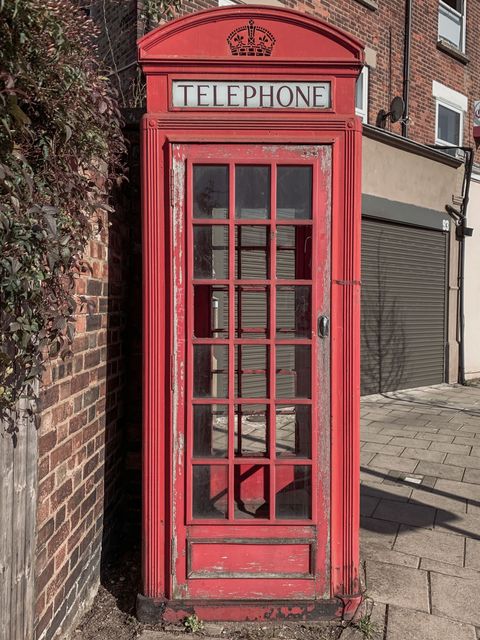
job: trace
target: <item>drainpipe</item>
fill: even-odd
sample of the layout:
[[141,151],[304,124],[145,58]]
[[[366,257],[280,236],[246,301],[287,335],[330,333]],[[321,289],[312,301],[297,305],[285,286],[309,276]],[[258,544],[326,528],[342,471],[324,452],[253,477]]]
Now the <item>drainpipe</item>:
[[403,81],[403,100],[405,105],[401,128],[402,134],[403,137],[408,138],[408,130],[409,124],[408,120],[409,116],[409,104],[410,82],[410,62],[411,40],[412,16],[412,4],[413,0],[406,0],[405,11],[405,24],[404,47]]
[[464,339],[465,335],[465,315],[464,310],[465,294],[464,290],[465,280],[465,238],[472,235],[474,229],[467,227],[467,213],[469,198],[470,185],[474,159],[474,151],[472,147],[454,146],[441,146],[435,145],[435,148],[442,150],[455,149],[461,149],[466,155],[462,192],[462,201],[459,211],[450,205],[446,205],[445,210],[455,219],[456,229],[456,237],[459,242],[458,275],[458,289],[459,293],[458,306],[458,331],[459,353],[458,380],[461,385],[465,385],[465,343]]
[[465,385],[465,348],[464,339],[465,331],[464,324],[465,320],[464,307],[465,253],[465,237],[472,234],[472,230],[467,227],[467,211],[469,199],[469,194],[471,178],[473,167],[474,153],[472,148],[463,148],[467,155],[467,160],[465,164],[465,168],[463,188],[463,198],[460,211],[461,215],[461,219],[457,231],[457,236],[460,242],[459,251],[459,380],[460,384]]

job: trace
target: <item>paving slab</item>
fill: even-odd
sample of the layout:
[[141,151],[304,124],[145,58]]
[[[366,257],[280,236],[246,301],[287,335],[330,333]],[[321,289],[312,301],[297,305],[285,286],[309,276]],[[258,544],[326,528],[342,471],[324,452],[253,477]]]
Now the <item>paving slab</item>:
[[435,491],[440,492],[451,497],[455,497],[456,496],[474,501],[477,500],[480,506],[480,493],[477,485],[464,482],[454,481],[447,479],[439,479],[435,484]]
[[392,438],[390,444],[404,447],[415,448],[428,449],[432,441],[424,440],[420,440],[415,437],[408,437],[405,435],[401,437],[397,436]]
[[447,465],[448,464],[454,465],[459,467],[468,468],[480,469],[480,458],[475,456],[454,454],[447,454],[447,457],[445,461]]
[[415,568],[419,568],[421,558],[419,556],[400,552],[395,550],[387,549],[373,542],[371,543],[362,545],[362,550],[361,554],[363,559],[376,561],[391,564]]
[[361,450],[363,451],[360,451],[360,464],[363,465],[368,465],[368,464],[373,458],[376,454],[374,452]]
[[376,467],[377,467],[389,470],[396,470],[408,472],[413,472],[419,461],[415,460],[405,459],[396,457],[382,454],[376,454],[371,463]]
[[384,482],[384,478],[385,470],[378,468],[373,467],[371,464],[367,466],[361,464],[360,471],[360,479],[362,483],[365,482],[378,484]]
[[388,624],[386,636],[386,640],[430,640],[476,640],[476,635],[475,628],[471,625],[454,621],[447,618],[399,607],[394,606],[390,606],[388,614]]
[[410,502],[418,504],[424,504],[439,509],[449,510],[454,512],[465,513],[466,511],[466,498],[448,497],[435,492],[435,489],[427,489],[417,488],[412,491]]
[[361,494],[368,495],[374,497],[403,502],[407,502],[412,493],[412,489],[407,486],[402,486],[378,484],[370,485],[366,484],[362,484],[361,489],[360,488]]
[[367,560],[365,564],[368,594],[376,601],[427,612],[429,607],[427,573],[418,569]]
[[453,513],[447,510],[438,510],[435,519],[434,528],[438,530],[444,530],[454,535],[472,538],[476,539],[480,539],[480,515],[477,513]]
[[432,572],[434,572],[471,580],[475,580],[480,577],[480,573],[475,569],[466,567],[462,567],[428,558],[422,558],[420,562],[420,568]]
[[386,444],[392,440],[392,436],[375,433],[361,433],[361,441],[366,442],[373,442]]
[[471,539],[467,538],[466,541],[465,566],[467,568],[476,570],[480,572],[480,540],[476,539]]
[[430,573],[431,587],[432,613],[435,615],[445,616],[455,620],[475,625],[480,625],[480,576],[478,580],[469,580],[437,573]]
[[371,422],[367,422],[366,420],[362,419],[361,420],[362,435],[368,433],[378,433],[384,426],[383,424]]
[[416,439],[433,441],[433,438],[437,442],[450,443],[454,440],[454,436],[446,434],[430,434],[427,432],[423,432],[416,435]]
[[361,514],[368,517],[372,515],[376,508],[378,504],[380,499],[372,496],[366,495],[361,494],[360,499],[360,510]]
[[439,433],[445,435],[450,435],[454,437],[460,435],[462,435],[460,431],[460,425],[454,426],[456,425],[451,425],[448,427],[439,427],[438,432]]
[[407,433],[414,431],[420,433],[424,432],[432,436],[437,433],[438,429],[428,425],[423,426],[418,424],[414,424],[410,425],[406,424],[402,427],[405,432],[405,436],[409,436],[411,434]]
[[447,443],[434,440],[430,446],[429,450],[447,453],[452,453],[456,454],[469,455],[472,447],[468,445],[463,444],[459,444]]
[[461,444],[471,446],[476,446],[480,445],[480,441],[478,438],[472,437],[460,436],[456,436],[453,440],[454,445],[455,444]]
[[401,524],[393,549],[397,551],[408,554],[415,555],[456,565],[463,566],[464,548],[464,543],[462,538],[443,531],[409,527]]
[[480,423],[480,418],[476,418],[475,422],[461,424],[462,425],[459,430],[462,434],[465,433],[473,433],[477,434],[478,432],[480,435],[480,428],[479,421]]
[[379,443],[373,442],[365,442],[362,446],[362,451],[369,451],[377,453],[383,453],[389,455],[399,455],[403,452],[404,448],[403,446],[395,446],[388,444]]
[[446,453],[435,451],[430,449],[416,448],[412,448],[408,447],[401,453],[401,457],[404,457],[423,461],[438,462],[442,463],[446,456]]
[[361,529],[360,534],[361,540],[363,545],[376,544],[387,549],[391,549],[395,540],[399,528],[399,524],[394,522],[390,522],[369,517],[361,517]]
[[398,522],[404,524],[408,524],[420,527],[433,527],[435,512],[434,508],[423,505],[408,503],[400,503],[389,500],[381,500],[378,505],[373,514],[374,518],[386,520],[393,522]]
[[440,478],[454,480],[461,480],[464,472],[464,468],[443,463],[427,462],[424,461],[419,463],[415,470],[416,473],[434,476]]

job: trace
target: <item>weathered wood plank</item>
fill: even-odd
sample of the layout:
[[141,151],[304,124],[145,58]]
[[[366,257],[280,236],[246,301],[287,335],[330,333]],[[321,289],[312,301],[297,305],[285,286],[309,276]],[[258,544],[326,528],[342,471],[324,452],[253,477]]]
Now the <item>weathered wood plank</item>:
[[34,610],[34,596],[35,521],[36,523],[38,458],[37,435],[34,419],[28,412],[29,401],[24,399],[19,403],[17,411],[13,417],[19,430],[14,437],[6,431],[6,424],[0,423],[0,592],[0,638],[8,640],[30,640],[33,636]]
[[4,432],[4,426],[0,425],[1,432],[0,437],[1,460],[0,489],[0,522],[2,523],[0,535],[1,540],[0,549],[1,556],[0,561],[2,578],[0,588],[0,609],[4,615],[0,617],[0,637],[9,639],[10,631],[11,607],[12,544],[13,543],[12,530],[13,502],[13,464],[14,460],[12,436]]
[[37,429],[34,418],[29,418],[27,427],[28,443],[26,458],[27,465],[26,510],[25,532],[26,548],[24,580],[25,584],[24,599],[28,606],[24,620],[24,638],[28,639],[34,637],[35,586],[34,582],[35,570],[36,540],[36,526],[38,483],[38,446]]

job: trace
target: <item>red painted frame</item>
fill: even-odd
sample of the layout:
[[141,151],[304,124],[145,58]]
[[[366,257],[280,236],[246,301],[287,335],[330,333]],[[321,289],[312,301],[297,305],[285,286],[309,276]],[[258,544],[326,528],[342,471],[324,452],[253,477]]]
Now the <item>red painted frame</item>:
[[[328,539],[327,520],[328,512],[317,513],[318,503],[329,506],[329,496],[323,494],[324,484],[328,488],[329,480],[322,471],[328,466],[325,452],[317,452],[317,430],[321,432],[322,444],[329,441],[329,418],[319,414],[320,398],[329,407],[328,394],[321,397],[315,373],[321,378],[328,376],[328,342],[318,340],[314,321],[319,313],[329,313],[329,269],[330,183],[324,182],[330,178],[330,149],[301,146],[230,145],[221,147],[214,145],[174,145],[173,164],[182,175],[186,165],[187,187],[187,205],[183,204],[185,197],[182,193],[174,204],[173,246],[187,248],[183,251],[175,250],[172,287],[180,297],[173,321],[178,345],[188,336],[193,336],[193,303],[192,284],[213,284],[230,286],[230,300],[236,285],[268,284],[271,290],[269,337],[264,339],[247,339],[234,337],[234,305],[229,306],[229,338],[198,338],[186,340],[185,353],[176,353],[176,359],[187,367],[175,366],[173,421],[174,439],[182,438],[187,453],[184,462],[173,450],[176,465],[172,470],[174,481],[174,493],[177,497],[177,518],[174,528],[176,541],[174,577],[185,576],[188,552],[183,543],[189,531],[197,544],[204,538],[225,538],[228,545],[230,530],[243,531],[237,538],[244,539],[248,535],[255,540],[271,538],[275,540],[304,540],[306,530],[315,566],[304,587],[311,597],[325,592],[328,573],[326,554]],[[237,397],[194,399],[195,404],[220,404],[229,406],[229,425],[233,425],[234,408],[236,404],[264,404],[272,409],[278,404],[304,404],[312,407],[312,452],[309,458],[276,458],[274,447],[274,429],[270,428],[270,458],[241,458],[236,464],[273,466],[304,464],[319,472],[312,477],[312,517],[306,520],[275,520],[271,515],[275,501],[275,474],[270,474],[270,518],[263,520],[233,520],[233,497],[234,439],[233,429],[229,428],[229,443],[230,475],[228,485],[228,518],[222,529],[222,521],[208,519],[194,520],[191,513],[192,465],[194,461],[189,445],[192,441],[192,368],[194,344],[224,344],[230,344],[230,389],[234,388],[233,344],[268,344],[270,363],[274,361],[276,344],[311,344],[312,388],[311,398],[284,399],[275,397],[275,369],[269,365],[268,397],[245,400]],[[269,259],[269,278],[262,280],[211,280],[191,280],[192,270],[193,223],[229,227],[229,270],[232,275],[235,267],[235,229],[236,225],[285,226],[310,226],[314,232],[312,253],[318,256],[318,277],[313,270],[311,280],[278,280],[279,285],[312,283],[312,336],[308,339],[277,339],[273,313],[277,280],[274,274],[276,241],[272,241]],[[230,211],[234,212],[234,165],[259,164],[271,166],[271,215],[269,219],[237,219],[232,215],[227,219],[194,219],[191,212],[192,164],[230,164]],[[311,166],[313,170],[313,200],[316,211],[312,220],[276,220],[276,169],[277,165]],[[209,578],[205,584],[196,579],[188,591],[190,596],[207,598],[234,597],[235,593],[228,588],[233,581]],[[276,578],[268,582],[262,578],[262,586],[265,596],[280,598],[290,596],[295,587],[300,598],[301,582]],[[253,597],[252,587],[257,592],[259,586],[247,578],[237,585],[236,597]],[[222,466],[229,463],[225,458],[209,458],[198,462]],[[182,589],[170,584],[168,594],[182,595]],[[186,412],[186,435],[179,424]],[[187,491],[186,502],[181,499],[185,483]],[[183,477],[182,461],[186,466],[187,478]],[[188,515],[185,527],[183,520],[185,509]],[[322,232],[322,221],[329,231]],[[177,175],[174,183],[183,184]],[[328,274],[328,283],[322,282]],[[186,299],[186,314],[183,308]]]
[[[313,18],[285,9],[237,7],[206,11],[171,22],[148,35],[139,42],[139,57],[147,78],[147,112],[142,125],[142,147],[144,308],[143,495],[143,606],[143,616],[156,605],[166,618],[177,618],[193,608],[205,619],[255,619],[279,616],[312,617],[336,611],[349,618],[360,599],[358,544],[359,512],[359,347],[361,122],[354,115],[355,82],[363,61],[362,47],[355,39]],[[180,461],[171,458],[180,443],[172,443],[171,404],[173,333],[171,323],[171,264],[175,256],[170,211],[170,147],[172,143],[226,143],[332,145],[331,356],[330,527],[330,585],[327,594],[320,594],[307,602],[242,600],[213,602],[193,600],[186,594],[172,592],[170,584],[173,522],[170,513],[173,502],[172,467]],[[183,77],[194,79],[332,79],[330,112],[283,110],[172,110],[169,106],[169,88],[173,79]],[[226,35],[252,18],[276,34],[276,44],[270,58],[232,57],[226,45]],[[330,610],[321,606],[330,602]]]

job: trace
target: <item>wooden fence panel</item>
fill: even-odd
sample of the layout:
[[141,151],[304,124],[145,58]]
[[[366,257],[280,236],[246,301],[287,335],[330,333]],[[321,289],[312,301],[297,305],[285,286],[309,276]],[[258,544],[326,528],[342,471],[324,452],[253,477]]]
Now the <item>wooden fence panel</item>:
[[37,471],[38,459],[37,436],[35,421],[28,411],[29,404],[28,400],[21,400],[14,418],[19,430],[15,436],[6,432],[7,425],[0,422],[0,613],[0,640],[31,640],[33,636],[34,614],[34,572],[37,495]]

